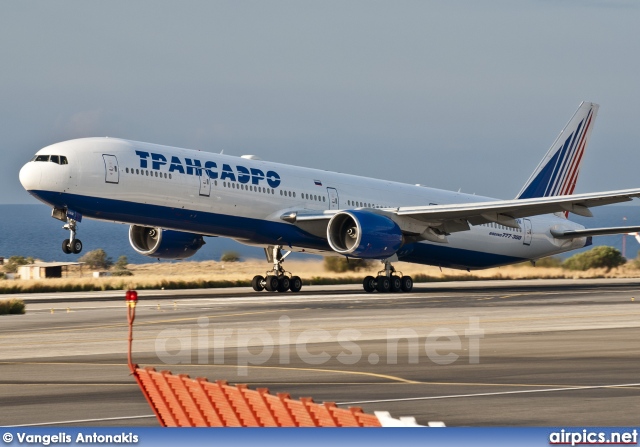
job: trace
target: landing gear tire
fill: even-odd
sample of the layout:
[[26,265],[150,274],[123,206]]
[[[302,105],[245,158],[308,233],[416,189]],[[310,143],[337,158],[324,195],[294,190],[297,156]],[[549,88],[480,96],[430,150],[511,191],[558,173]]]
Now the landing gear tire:
[[281,293],[286,292],[290,287],[290,281],[288,277],[286,276],[282,276],[278,277],[278,284],[277,291]]
[[282,264],[291,251],[282,254],[282,246],[269,246],[264,249],[267,261],[273,265],[272,269],[266,272],[265,278],[257,274],[252,281],[252,286],[255,291],[260,291],[264,289],[271,292],[277,291],[283,293],[289,290],[293,292],[299,292],[302,287],[302,282],[299,276],[294,276],[283,268]]
[[74,218],[71,218],[69,212],[65,209],[54,209],[52,216],[67,223],[62,228],[70,231],[70,238],[64,240],[62,244],[62,249],[65,254],[78,254],[83,250],[82,242],[76,238],[77,226],[79,220],[81,220],[81,215],[77,213],[73,213]]
[[374,277],[372,276],[368,276],[364,278],[363,283],[363,287],[366,292],[370,293],[375,291],[376,289],[376,281]]
[[265,283],[265,288],[267,291],[274,292],[278,290],[279,284],[280,282],[276,276],[269,276],[265,279],[266,285]]
[[71,249],[74,254],[79,254],[82,250],[83,246],[81,241],[79,239],[75,239],[70,245],[71,245]]
[[403,292],[411,292],[413,288],[413,281],[411,277],[409,276],[403,276],[401,280],[401,288]]
[[396,275],[392,275],[390,279],[390,292],[396,293],[401,291],[402,289],[402,278]]
[[377,281],[376,288],[379,292],[384,293],[389,292],[390,290],[390,281],[388,277],[384,276],[378,276]]
[[301,278],[297,276],[293,276],[290,280],[290,284],[289,288],[292,292],[296,293],[300,291],[302,287],[302,283]]
[[259,292],[263,290],[264,290],[264,288],[263,283],[265,279],[260,275],[256,275],[252,280],[252,287],[255,291]]

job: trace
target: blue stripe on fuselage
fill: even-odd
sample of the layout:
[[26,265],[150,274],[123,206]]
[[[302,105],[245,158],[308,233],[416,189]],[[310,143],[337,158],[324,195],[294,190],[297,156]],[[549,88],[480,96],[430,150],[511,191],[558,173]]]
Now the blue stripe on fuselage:
[[293,245],[322,250],[331,250],[325,239],[312,236],[292,224],[207,212],[140,203],[39,190],[28,192],[46,203],[59,208],[68,208],[80,213],[85,217],[103,220],[123,222],[147,226],[153,226],[206,235],[218,235],[238,239],[244,239],[260,245]]
[[438,266],[443,267],[461,269],[482,269],[517,263],[526,261],[527,259],[491,253],[475,251],[452,247],[442,244],[415,243],[405,246],[403,246],[398,253],[398,257],[401,261]]
[[[80,213],[85,217],[102,220],[124,222],[140,225],[167,228],[198,234],[215,235],[248,241],[257,245],[276,245],[300,247],[330,252],[331,250],[326,240],[312,235],[291,224],[229,215],[103,198],[38,190],[28,192],[40,200],[58,208],[68,208]],[[415,263],[465,269],[479,269],[519,262],[525,259],[502,255],[455,248],[442,244],[412,243],[402,247],[398,253],[399,260]]]

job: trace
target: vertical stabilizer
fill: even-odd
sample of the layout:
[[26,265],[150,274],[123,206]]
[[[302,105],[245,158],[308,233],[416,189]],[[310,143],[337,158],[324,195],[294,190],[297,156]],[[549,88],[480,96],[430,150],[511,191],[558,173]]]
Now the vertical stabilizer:
[[516,198],[521,199],[565,195],[571,195],[574,191],[583,157],[599,107],[596,103],[582,102],[576,112],[549,149],[545,156],[530,177]]

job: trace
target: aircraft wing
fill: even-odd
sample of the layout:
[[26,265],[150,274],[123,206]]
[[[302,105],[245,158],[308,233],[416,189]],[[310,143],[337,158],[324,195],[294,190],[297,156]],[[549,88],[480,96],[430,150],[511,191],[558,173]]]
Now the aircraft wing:
[[399,216],[409,216],[426,222],[441,223],[449,220],[464,219],[473,225],[477,225],[490,222],[496,222],[508,226],[514,226],[514,219],[538,215],[567,211],[586,217],[592,217],[589,207],[599,206],[629,201],[636,197],[640,197],[640,189],[625,190],[558,196],[483,202],[396,208],[395,214]]
[[[401,207],[369,210],[376,213],[386,215],[396,221],[402,230],[408,233],[422,233],[425,229],[430,228],[440,235],[444,235],[455,232],[468,230],[470,225],[478,225],[493,222],[509,227],[516,228],[520,227],[515,219],[558,212],[568,212],[592,218],[591,207],[631,201],[634,197],[640,197],[640,189],[625,190],[547,197],[438,205]],[[312,234],[322,234],[320,223],[331,218],[339,210],[313,211],[289,211],[282,215],[280,219],[293,223],[305,229],[313,229]],[[636,227],[628,227],[627,230],[613,229],[614,233],[599,233],[602,234],[615,234],[621,232],[633,232]],[[570,232],[562,233],[562,238],[570,238]],[[573,237],[582,237],[590,234],[579,235],[575,231]],[[602,232],[608,229],[597,229]]]

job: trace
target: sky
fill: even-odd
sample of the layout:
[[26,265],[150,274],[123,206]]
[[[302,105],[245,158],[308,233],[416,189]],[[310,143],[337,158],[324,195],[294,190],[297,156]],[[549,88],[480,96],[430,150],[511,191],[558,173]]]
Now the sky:
[[576,191],[587,192],[639,187],[640,119],[640,3],[635,0],[338,1],[49,1],[1,2],[0,16],[0,204],[37,203],[20,187],[18,170],[41,148],[59,141],[88,136],[110,136],[235,155],[255,154],[266,160],[406,182],[506,199],[514,197],[583,99],[601,104]]

